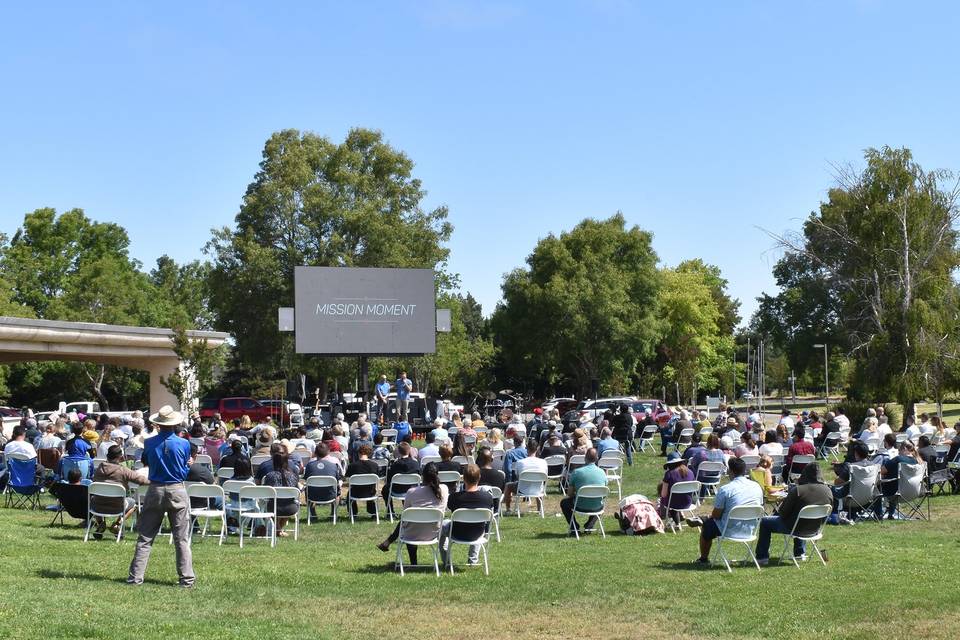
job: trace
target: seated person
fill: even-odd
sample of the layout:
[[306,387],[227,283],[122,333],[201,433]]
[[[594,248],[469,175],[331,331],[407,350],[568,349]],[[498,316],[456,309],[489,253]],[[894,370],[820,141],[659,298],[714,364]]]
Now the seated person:
[[[107,459],[96,468],[93,478],[93,482],[109,482],[119,484],[129,490],[129,483],[140,484],[149,484],[149,480],[143,475],[137,473],[122,464],[123,456],[123,448],[115,443],[107,451]],[[115,535],[120,532],[124,519],[130,516],[136,507],[136,501],[132,498],[94,496],[90,497],[91,506],[94,510],[102,512],[118,513],[122,511],[124,515],[118,518],[111,526],[111,532]],[[94,538],[101,539],[107,525],[103,518],[97,517],[97,521]]]
[[[713,540],[719,537],[725,530],[730,510],[736,506],[745,505],[754,505],[763,506],[763,490],[759,485],[746,477],[746,463],[740,458],[733,457],[728,461],[728,474],[730,481],[718,489],[714,501],[714,507],[709,518],[704,521],[702,525],[699,546],[700,554],[696,564],[703,565],[708,565],[710,552]],[[732,532],[726,531],[728,535]]]
[[601,430],[600,439],[597,443],[596,447],[598,456],[602,456],[604,452],[609,450],[618,451],[620,450],[620,442],[612,437],[612,430],[609,428],[605,428]]
[[440,456],[439,448],[436,444],[436,435],[435,431],[428,431],[425,436],[426,445],[420,449],[420,458],[427,456],[434,457]]
[[791,472],[795,474],[800,473],[805,465],[797,465],[791,471],[792,462],[794,457],[800,455],[815,455],[815,449],[813,443],[805,439],[805,432],[803,427],[799,427],[794,430],[792,436],[793,441],[788,450],[785,460],[783,472],[783,478],[785,482],[789,482],[789,476]]
[[680,520],[680,512],[690,508],[692,503],[691,494],[678,494],[671,497],[670,493],[673,485],[679,482],[695,480],[694,472],[690,470],[681,455],[672,451],[668,456],[666,462],[663,466],[665,473],[661,481],[658,485],[659,505],[659,513],[662,518],[670,517],[678,524]]
[[477,457],[477,464],[480,469],[480,485],[499,488],[502,493],[505,489],[505,478],[504,474],[493,467],[493,456],[491,450],[487,447],[481,447],[478,452]]
[[[316,476],[334,477],[338,482],[337,488],[313,487],[307,487],[307,496],[308,500],[323,502],[331,500],[339,494],[340,481],[342,477],[341,468],[339,462],[328,458],[329,452],[327,446],[323,441],[316,445],[314,452],[314,459],[307,464],[304,473],[304,479]],[[316,517],[315,508],[311,503],[310,508],[311,517]]]
[[[298,474],[290,469],[288,453],[284,447],[280,446],[279,450],[272,454],[272,464],[271,469],[263,478],[261,484],[265,486],[280,487],[298,487]],[[289,535],[284,529],[287,522],[291,517],[296,518],[299,512],[300,505],[299,498],[278,498],[272,508],[277,516],[277,529],[276,536],[285,538]]]
[[[504,500],[504,507],[509,511],[512,496],[521,489],[526,490],[531,487],[521,487],[519,483],[519,477],[522,472],[527,471],[536,471],[547,473],[548,469],[545,460],[536,456],[537,443],[531,439],[526,444],[525,448],[526,456],[517,460],[512,468],[516,480],[509,482],[505,485]],[[538,502],[542,501],[538,497]]]
[[[570,474],[567,484],[567,497],[561,500],[560,505],[564,518],[568,525],[572,522],[574,528],[579,529],[579,525],[573,515],[573,509],[577,491],[583,486],[594,485],[607,486],[606,473],[597,466],[598,456],[597,449],[591,447],[585,454],[585,465],[578,468]],[[600,511],[604,505],[601,498],[582,498],[576,506],[580,509],[587,511]],[[585,524],[585,529],[589,531],[594,529],[596,525],[596,518],[592,515]],[[572,532],[568,535],[577,535]]]
[[785,495],[783,485],[775,485],[771,469],[773,464],[772,458],[767,455],[762,455],[757,467],[750,471],[750,478],[763,488],[765,499],[773,501],[780,501]]
[[[439,482],[437,464],[430,462],[422,468],[422,481],[419,486],[410,488],[406,493],[403,499],[403,508],[437,508],[446,511],[449,495],[447,487]],[[422,541],[433,539],[437,534],[435,527],[416,523],[408,523],[404,525],[404,537],[409,540]],[[392,533],[376,547],[386,553],[389,548],[400,536],[402,523],[398,523]],[[417,565],[417,545],[406,545],[411,564]]]
[[[757,561],[762,567],[769,562],[769,548],[772,533],[791,534],[800,511],[803,507],[811,505],[832,505],[832,494],[829,487],[824,483],[819,466],[814,463],[805,466],[796,485],[791,486],[780,506],[777,515],[763,517],[760,523],[756,552]],[[798,535],[808,535],[814,533],[819,527],[819,523],[805,521],[797,530]],[[805,551],[805,542],[794,539],[794,557],[799,558],[803,556]]]
[[[370,445],[362,445],[358,451],[358,460],[349,464],[344,475],[347,478],[357,475],[366,474],[378,474],[378,465],[370,459],[372,452]],[[354,497],[366,498],[373,497],[376,493],[376,485],[370,485],[368,486],[363,486],[352,489],[351,492]],[[371,515],[377,511],[373,501],[366,501],[367,511]],[[350,508],[355,516],[357,512],[357,503],[350,501]]]
[[[493,511],[495,507],[494,500],[488,492],[479,490],[480,470],[475,464],[469,464],[464,471],[463,477],[464,483],[464,490],[451,495],[447,505],[451,513],[459,509],[488,509]],[[452,537],[458,540],[476,540],[484,536],[487,531],[488,523],[454,523],[450,520],[445,520],[442,527],[440,541],[441,557],[446,564],[449,544],[447,540]],[[468,551],[468,565],[474,565],[478,563],[479,555],[479,545],[470,545]]]

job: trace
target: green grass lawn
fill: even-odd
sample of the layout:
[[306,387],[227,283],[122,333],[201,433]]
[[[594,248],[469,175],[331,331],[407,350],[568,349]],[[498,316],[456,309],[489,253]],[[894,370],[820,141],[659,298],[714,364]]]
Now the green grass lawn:
[[[389,523],[323,523],[301,528],[301,540],[282,539],[274,550],[259,540],[240,550],[234,538],[220,548],[210,539],[194,543],[195,590],[177,589],[172,547],[163,539],[155,547],[144,586],[124,585],[134,539],[82,543],[82,531],[75,526],[49,528],[49,514],[0,509],[0,635],[11,638],[323,638],[661,638],[874,638],[882,636],[955,639],[960,633],[960,537],[960,497],[935,497],[932,522],[897,522],[828,528],[823,547],[829,550],[829,565],[808,560],[801,568],[773,563],[761,572],[748,568],[698,570],[691,564],[698,554],[696,530],[641,538],[621,535],[612,516],[606,519],[609,537],[588,536],[579,542],[565,537],[555,489],[547,505],[547,517],[503,518],[503,543],[491,543],[490,577],[477,568],[461,568],[455,577],[418,569],[402,578],[392,570],[392,558],[373,547],[390,531]],[[648,454],[626,474],[625,493],[653,493],[663,460]],[[464,562],[465,549],[457,548],[458,560]],[[776,536],[772,551],[780,553]]]

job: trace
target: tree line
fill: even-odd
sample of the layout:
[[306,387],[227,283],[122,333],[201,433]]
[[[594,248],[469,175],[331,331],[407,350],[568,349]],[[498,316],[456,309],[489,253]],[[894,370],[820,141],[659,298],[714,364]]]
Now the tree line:
[[[905,150],[868,151],[865,171],[846,174],[818,213],[810,215],[799,238],[777,237],[786,251],[774,269],[780,293],[764,296],[747,329],[739,329],[739,302],[730,296],[720,269],[693,258],[663,267],[652,247],[652,235],[617,213],[605,219],[587,218],[568,231],[540,239],[522,266],[504,276],[501,299],[488,316],[447,265],[452,228],[447,207],[424,208],[426,192],[408,155],[388,144],[378,130],[354,129],[340,143],[310,132],[280,130],[265,142],[259,168],[248,186],[232,225],[212,230],[202,258],[182,265],[163,255],[149,270],[129,255],[129,234],[118,224],[93,221],[81,210],[33,210],[10,236],[0,235],[0,315],[167,327],[227,330],[234,338],[202,392],[211,394],[292,395],[285,383],[306,375],[309,388],[352,390],[359,384],[356,359],[296,355],[291,334],[278,333],[276,308],[293,305],[293,268],[298,265],[432,268],[437,275],[437,306],[452,309],[452,332],[437,335],[437,353],[420,357],[371,359],[370,375],[407,368],[423,391],[464,399],[491,389],[509,388],[533,396],[632,393],[686,402],[708,393],[734,395],[745,385],[745,338],[767,337],[777,358],[811,380],[819,360],[807,343],[828,342],[836,363],[855,361],[847,380],[852,394],[917,397],[919,375],[947,390],[954,382],[956,233],[954,194],[939,187],[946,173],[924,174]],[[53,407],[59,399],[92,396],[109,406],[131,407],[145,404],[148,384],[144,372],[117,366],[59,362],[31,362],[0,366],[0,397],[11,403]]]

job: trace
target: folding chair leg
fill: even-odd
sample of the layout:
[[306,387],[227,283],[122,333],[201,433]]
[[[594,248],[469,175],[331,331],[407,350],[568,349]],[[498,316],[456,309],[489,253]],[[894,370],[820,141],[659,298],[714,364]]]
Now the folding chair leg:
[[605,531],[603,526],[602,517],[603,516],[599,517],[598,518],[598,523],[602,538],[603,539],[605,539]]
[[403,560],[402,555],[402,550],[403,544],[398,542],[397,545],[397,555],[395,563],[396,566],[399,567],[400,575],[404,576]]
[[[434,558],[435,573],[437,577],[440,577],[439,558],[439,543],[434,547],[432,547]],[[452,562],[452,553],[450,557]],[[452,563],[451,565],[451,573],[452,571]]]
[[750,557],[759,572],[761,568],[752,548],[750,544],[744,543]]

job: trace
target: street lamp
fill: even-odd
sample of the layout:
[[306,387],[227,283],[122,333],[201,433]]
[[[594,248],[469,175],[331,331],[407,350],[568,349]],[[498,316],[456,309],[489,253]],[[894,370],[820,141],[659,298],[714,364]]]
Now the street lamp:
[[825,385],[826,407],[829,411],[829,385],[828,362],[828,358],[827,343],[819,343],[811,345],[815,348],[823,348],[824,352],[825,372]]

